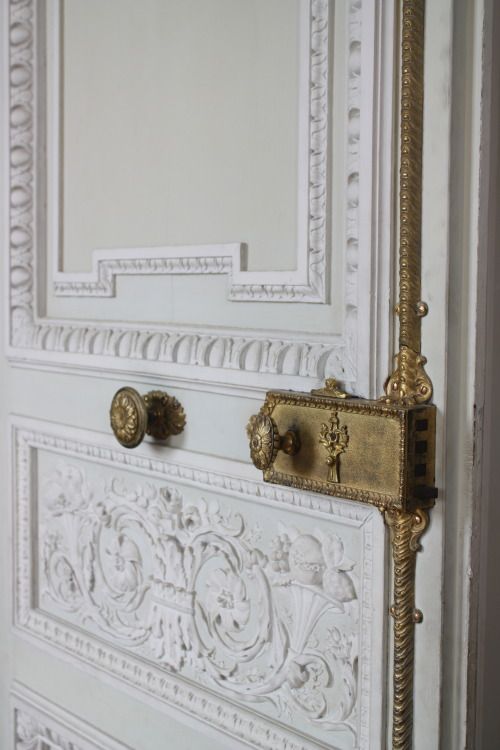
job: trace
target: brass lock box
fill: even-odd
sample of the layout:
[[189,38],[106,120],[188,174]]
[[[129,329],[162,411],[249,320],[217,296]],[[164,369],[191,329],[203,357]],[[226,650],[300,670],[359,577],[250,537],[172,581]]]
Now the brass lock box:
[[427,404],[405,405],[352,398],[333,398],[329,396],[285,391],[269,391],[259,414],[251,419],[249,425],[250,449],[253,463],[262,470],[266,481],[372,504],[380,508],[411,510],[414,505],[432,504],[437,494],[434,484],[436,406]]

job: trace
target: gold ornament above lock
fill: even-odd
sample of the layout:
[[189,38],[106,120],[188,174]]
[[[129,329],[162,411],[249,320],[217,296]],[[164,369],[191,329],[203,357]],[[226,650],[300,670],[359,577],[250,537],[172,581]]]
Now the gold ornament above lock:
[[142,396],[132,387],[123,387],[116,392],[112,400],[110,410],[110,422],[112,430],[119,443],[126,448],[135,448],[141,443],[146,434],[158,440],[164,441],[172,435],[180,434],[184,429],[186,422],[185,412],[179,401],[175,398],[162,391],[157,390],[151,391]]

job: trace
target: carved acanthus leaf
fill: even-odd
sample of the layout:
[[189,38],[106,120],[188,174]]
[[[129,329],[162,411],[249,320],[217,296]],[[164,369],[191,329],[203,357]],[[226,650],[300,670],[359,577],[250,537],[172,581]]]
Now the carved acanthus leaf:
[[[303,533],[283,527],[271,544],[255,546],[253,541],[263,530],[253,531],[245,518],[227,512],[221,504],[202,500],[186,503],[176,488],[146,483],[132,486],[120,479],[94,482],[76,464],[62,463],[46,477],[42,490],[40,535],[43,573],[41,595],[42,605],[55,614],[86,623],[97,635],[211,687],[235,700],[267,704],[280,715],[286,709],[333,731],[340,729],[356,734],[356,694],[357,591],[341,537],[330,532]],[[335,633],[339,643],[349,643],[340,657],[340,646],[323,651],[316,645],[329,633]]]

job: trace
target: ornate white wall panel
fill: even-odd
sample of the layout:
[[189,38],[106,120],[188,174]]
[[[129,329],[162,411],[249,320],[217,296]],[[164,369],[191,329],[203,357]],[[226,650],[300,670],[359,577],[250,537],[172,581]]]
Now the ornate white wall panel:
[[[299,53],[300,66],[299,77],[300,86],[298,116],[299,141],[298,145],[299,179],[297,204],[299,215],[299,241],[296,253],[297,271],[249,272],[245,270],[245,244],[136,248],[105,250],[94,250],[92,273],[67,273],[59,267],[62,254],[58,229],[58,198],[61,194],[59,169],[54,169],[54,184],[49,186],[49,204],[55,204],[55,226],[53,234],[54,269],[53,290],[57,296],[112,297],[116,294],[116,277],[120,275],[177,274],[227,274],[230,278],[228,297],[232,301],[303,302],[324,303],[326,299],[326,255],[328,208],[327,203],[329,97],[329,46],[332,42],[331,35],[332,21],[327,0],[300,0],[298,25],[300,30]],[[50,74],[59,89],[62,63],[59,48],[61,40],[61,2],[52,0],[52,12],[49,18],[49,44],[56,48],[52,56],[58,68]],[[56,116],[51,137],[59,151],[62,140]]]
[[11,693],[11,700],[14,737],[13,741],[12,750],[131,750],[124,745],[105,735],[86,723],[19,683],[15,683]]
[[[381,745],[384,647],[384,529],[379,513],[372,508],[275,487],[252,479],[252,469],[243,463],[207,458],[200,468],[200,458],[177,449],[160,459],[153,445],[140,448],[140,453],[117,449],[105,435],[17,418],[13,424],[16,519],[16,627],[91,667],[96,668],[259,748],[297,750],[327,748],[371,750]],[[266,523],[261,523],[264,503]]]
[[[390,137],[385,129],[384,142],[374,135],[373,123],[392,110],[392,68],[381,64],[384,38],[392,39],[392,28],[377,30],[383,11],[373,0],[349,0],[345,33],[348,56],[345,67],[347,97],[344,118],[344,153],[338,155],[346,166],[342,194],[333,196],[327,185],[329,135],[328,56],[329,15],[333,11],[328,0],[311,0],[309,138],[307,221],[309,236],[307,244],[306,279],[284,283],[272,277],[265,284],[251,273],[239,270],[239,249],[196,251],[191,258],[180,258],[174,249],[162,249],[149,256],[145,251],[96,256],[94,273],[87,279],[56,279],[59,293],[113,295],[116,274],[134,274],[220,273],[231,273],[230,299],[318,301],[324,299],[328,282],[326,237],[332,199],[344,207],[342,290],[343,306],[342,334],[333,335],[240,328],[110,322],[92,320],[92,307],[88,308],[89,319],[60,320],[46,317],[44,283],[48,249],[45,241],[47,224],[44,156],[45,84],[43,79],[44,33],[40,5],[31,0],[10,0],[10,224],[9,355],[17,361],[64,366],[150,372],[162,378],[166,364],[174,379],[262,388],[275,385],[282,377],[299,379],[305,387],[333,374],[356,393],[374,393],[374,345],[366,345],[378,314],[377,274],[372,271],[386,262],[390,242],[382,241],[372,217],[375,208],[390,217],[390,195],[384,170],[389,169]],[[382,352],[387,350],[387,340],[379,342]]]

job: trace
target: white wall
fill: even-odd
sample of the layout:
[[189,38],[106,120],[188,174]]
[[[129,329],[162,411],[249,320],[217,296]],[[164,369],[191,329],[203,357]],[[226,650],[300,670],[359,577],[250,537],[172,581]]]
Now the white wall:
[[471,605],[472,640],[477,639],[477,654],[472,643],[470,670],[471,693],[476,692],[469,711],[468,747],[478,750],[489,750],[500,746],[500,713],[498,709],[500,674],[499,624],[500,616],[500,545],[498,539],[500,524],[499,482],[500,478],[500,436],[498,428],[500,421],[500,406],[497,377],[500,366],[500,208],[500,51],[496,43],[500,29],[500,5],[491,1],[487,4],[484,72],[483,133],[479,260],[478,319],[478,334],[476,368],[476,401],[477,429],[475,459],[474,507],[476,522],[474,531],[476,543],[473,561],[474,584]]

